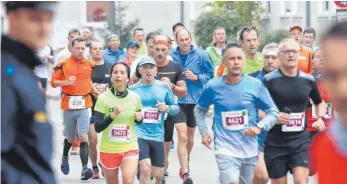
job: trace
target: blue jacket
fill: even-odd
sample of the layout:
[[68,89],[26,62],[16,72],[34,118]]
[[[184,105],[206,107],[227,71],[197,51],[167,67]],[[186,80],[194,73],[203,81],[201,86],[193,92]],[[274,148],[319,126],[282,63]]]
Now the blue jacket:
[[187,96],[185,97],[179,97],[178,103],[181,104],[196,104],[198,100],[202,93],[204,86],[208,81],[212,79],[214,75],[213,72],[213,67],[208,55],[205,51],[198,48],[192,45],[191,46],[191,51],[188,55],[186,62],[184,64],[181,60],[181,55],[179,51],[179,47],[175,48],[173,51],[172,55],[171,55],[174,61],[181,65],[181,66],[184,71],[188,69],[194,73],[196,75],[198,75],[199,80],[197,81],[193,81],[186,79],[187,91]]
[[56,184],[55,177],[51,164],[53,148],[53,136],[52,127],[47,119],[45,104],[45,99],[39,89],[37,81],[32,69],[41,63],[35,52],[26,46],[6,36],[2,36],[1,41],[1,107],[1,183],[14,184],[34,184],[43,183]]
[[123,48],[121,47],[119,47],[117,52],[115,52],[111,51],[110,47],[109,47],[104,50],[104,61],[110,64],[113,64],[119,61],[121,55],[124,55],[125,52]]

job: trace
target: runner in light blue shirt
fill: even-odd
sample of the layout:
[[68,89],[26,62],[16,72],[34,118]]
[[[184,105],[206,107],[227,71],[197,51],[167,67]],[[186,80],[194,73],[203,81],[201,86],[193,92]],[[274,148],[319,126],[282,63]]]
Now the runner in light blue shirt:
[[[138,142],[140,150],[139,158],[140,162],[140,183],[151,183],[150,178],[151,174],[155,179],[157,183],[162,183],[164,176],[164,121],[167,115],[172,116],[179,112],[179,105],[175,102],[173,93],[168,84],[154,79],[157,69],[155,60],[149,56],[144,56],[139,63],[141,77],[140,81],[132,86],[131,90],[136,93],[141,97],[142,105],[142,115],[143,119],[142,122],[136,122],[135,130],[138,138]],[[152,173],[148,173],[148,169],[152,171]]]
[[[215,150],[217,164],[220,172],[220,183],[227,184],[238,182],[246,184],[251,183],[253,174],[258,160],[258,149],[257,136],[262,129],[269,130],[274,126],[278,115],[278,110],[273,101],[268,91],[261,81],[247,75],[242,75],[242,71],[244,64],[244,53],[241,48],[237,43],[230,43],[227,47],[223,56],[223,61],[228,70],[228,74],[210,83],[208,87],[203,92],[199,100],[195,109],[195,116],[202,139],[203,144],[211,149],[212,137],[208,132],[208,130],[205,119],[206,114],[210,105],[214,105],[214,111],[213,126]],[[260,122],[258,119],[258,107],[260,103],[263,110],[267,114]]]

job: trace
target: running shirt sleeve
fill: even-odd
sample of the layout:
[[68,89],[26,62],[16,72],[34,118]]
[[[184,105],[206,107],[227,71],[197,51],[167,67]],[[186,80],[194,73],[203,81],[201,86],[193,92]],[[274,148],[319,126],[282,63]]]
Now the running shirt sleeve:
[[314,104],[319,104],[323,101],[322,100],[317,84],[316,81],[313,81],[312,84],[312,89],[310,94],[310,98],[311,98]]
[[200,97],[197,104],[202,108],[207,109],[208,109],[211,104],[212,106],[213,101],[212,101],[214,93],[213,92],[211,87],[208,87],[204,89],[201,96]]
[[57,64],[58,65],[54,67],[54,71],[51,78],[50,83],[51,81],[51,85],[54,89],[56,87],[55,82],[57,80],[64,80],[64,76],[62,68],[63,66],[63,62],[61,62]]
[[173,116],[177,114],[178,114],[179,110],[179,106],[178,105],[174,99],[174,96],[172,91],[169,86],[165,84],[165,88],[166,87],[168,92],[167,93],[165,99],[167,105],[169,105],[169,109],[168,114],[169,116]]
[[102,96],[97,99],[96,104],[94,109],[95,111],[95,124],[94,124],[96,132],[100,133],[100,132],[104,130],[112,123],[112,119],[111,119],[110,115],[106,117],[105,116],[105,108],[106,110],[103,100],[103,96]]
[[194,114],[197,124],[200,134],[203,135],[207,133],[208,133],[208,128],[205,119],[205,117],[209,109],[209,106],[212,105],[213,101],[212,101],[214,94],[211,87],[208,87],[203,90],[202,94],[199,99],[197,104],[194,109]]
[[212,64],[206,52],[203,52],[202,57],[202,73],[200,74],[198,74],[198,80],[199,80],[201,84],[205,84],[214,77],[214,72]]
[[260,83],[260,87],[257,100],[257,103],[261,104],[261,109],[266,113],[265,117],[257,124],[265,126],[264,127],[264,130],[269,131],[275,124],[278,117],[278,113],[279,113],[278,109],[275,104],[269,92],[263,83]]

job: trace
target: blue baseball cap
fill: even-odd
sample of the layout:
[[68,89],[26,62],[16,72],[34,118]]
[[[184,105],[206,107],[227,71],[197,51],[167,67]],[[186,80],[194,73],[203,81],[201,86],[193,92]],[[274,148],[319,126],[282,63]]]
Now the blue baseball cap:
[[136,47],[140,48],[139,43],[135,41],[130,41],[128,42],[126,47],[129,48]]
[[141,66],[147,64],[151,64],[157,66],[156,62],[155,62],[154,58],[153,58],[149,56],[145,56],[141,57],[141,58],[138,65]]

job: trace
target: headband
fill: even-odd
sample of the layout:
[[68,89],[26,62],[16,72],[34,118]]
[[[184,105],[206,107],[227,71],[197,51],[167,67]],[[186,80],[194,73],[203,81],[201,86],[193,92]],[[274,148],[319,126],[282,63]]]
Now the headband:
[[170,45],[167,41],[163,40],[155,40],[154,44],[155,42],[155,46],[157,44],[163,44],[169,47],[170,47]]
[[269,50],[263,50],[262,54],[264,55],[277,56],[278,54],[279,53]]

